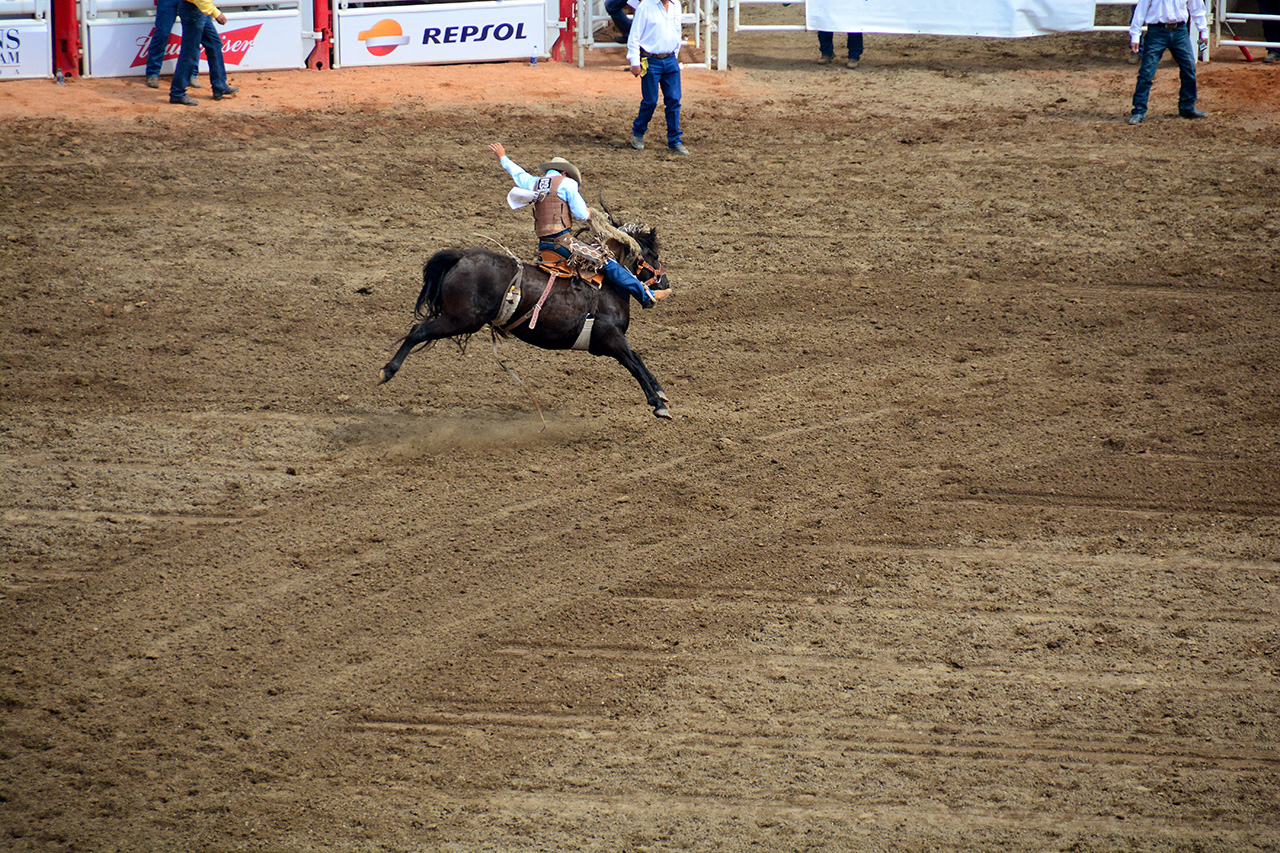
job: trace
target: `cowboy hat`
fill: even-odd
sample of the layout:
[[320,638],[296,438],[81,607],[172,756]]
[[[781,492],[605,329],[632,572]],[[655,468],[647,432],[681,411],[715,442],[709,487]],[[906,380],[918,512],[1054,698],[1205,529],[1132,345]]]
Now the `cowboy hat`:
[[563,158],[559,157],[553,157],[551,161],[543,164],[538,167],[544,174],[550,170],[558,171],[579,183],[582,182],[581,174],[575,166]]

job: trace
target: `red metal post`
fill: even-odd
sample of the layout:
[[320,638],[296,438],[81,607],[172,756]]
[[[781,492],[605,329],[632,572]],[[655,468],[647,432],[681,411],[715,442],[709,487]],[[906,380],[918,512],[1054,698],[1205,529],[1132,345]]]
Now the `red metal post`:
[[312,51],[309,55],[306,64],[310,69],[321,70],[331,68],[333,47],[332,12],[329,0],[313,0],[314,29],[319,35]]
[[60,70],[67,77],[79,76],[82,51],[76,0],[53,0],[52,7],[53,51],[53,60],[55,69]]
[[559,0],[560,20],[564,22],[565,26],[550,52],[551,59],[559,61],[573,61],[573,48],[576,32],[576,13],[577,7],[576,0]]

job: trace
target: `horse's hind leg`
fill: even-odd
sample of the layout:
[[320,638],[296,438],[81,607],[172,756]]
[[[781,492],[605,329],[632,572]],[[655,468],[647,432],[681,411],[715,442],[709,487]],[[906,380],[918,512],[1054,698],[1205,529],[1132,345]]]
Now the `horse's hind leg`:
[[411,351],[419,345],[454,336],[474,332],[474,328],[463,328],[452,319],[442,317],[415,325],[406,336],[392,359],[381,369],[378,384],[382,384],[394,377]]

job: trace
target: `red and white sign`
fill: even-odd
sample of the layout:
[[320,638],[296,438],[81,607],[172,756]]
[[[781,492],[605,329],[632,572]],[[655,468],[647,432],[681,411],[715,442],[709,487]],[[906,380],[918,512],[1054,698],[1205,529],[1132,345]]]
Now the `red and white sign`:
[[[223,42],[224,59],[228,72],[302,67],[313,42],[301,38],[298,14],[259,13],[228,15],[228,24],[218,28]],[[146,18],[125,18],[95,22],[88,28],[89,36],[85,52],[88,76],[127,76],[145,73],[146,56],[154,30],[154,20]],[[167,40],[162,73],[173,73],[181,41],[181,24],[179,20]],[[207,65],[201,52],[201,72],[207,71]]]
[[335,43],[337,52],[335,66],[457,63],[544,57],[547,52],[547,5],[545,0],[505,0],[499,2],[442,3],[419,5],[336,9]]
[[[230,30],[224,29],[220,31],[223,47],[224,62],[229,67],[242,65],[248,51],[253,45],[262,25],[254,25]],[[177,61],[181,45],[181,25],[174,27],[178,32],[171,32],[166,43],[163,58],[164,62]],[[140,45],[138,51],[131,64],[131,68],[145,67],[151,41],[155,37],[154,28],[144,44]],[[201,60],[207,59],[203,48],[199,55]]]

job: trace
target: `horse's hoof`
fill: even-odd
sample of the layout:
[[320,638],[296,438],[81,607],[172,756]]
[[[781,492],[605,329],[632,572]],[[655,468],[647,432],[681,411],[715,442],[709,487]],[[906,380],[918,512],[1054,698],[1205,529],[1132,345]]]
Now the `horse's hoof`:
[[654,415],[659,418],[668,419],[672,419],[672,416],[665,404],[654,409]]
[[389,373],[385,367],[379,371],[379,380],[377,384],[382,385],[391,379],[394,373]]
[[657,398],[663,402],[661,403],[668,403],[670,402],[668,397],[663,390],[659,389],[657,393]]

